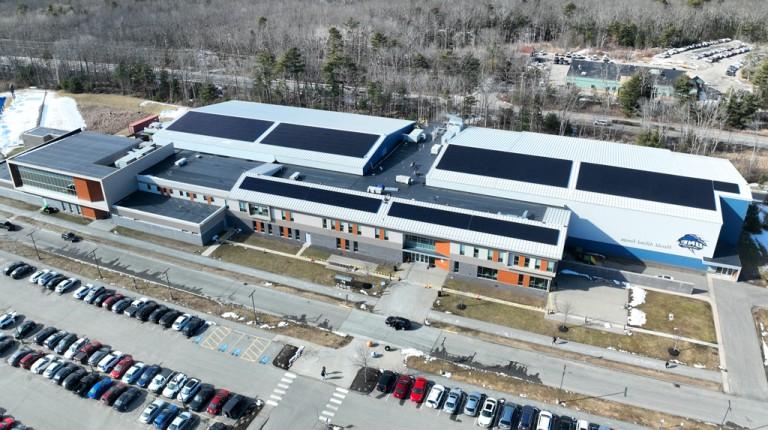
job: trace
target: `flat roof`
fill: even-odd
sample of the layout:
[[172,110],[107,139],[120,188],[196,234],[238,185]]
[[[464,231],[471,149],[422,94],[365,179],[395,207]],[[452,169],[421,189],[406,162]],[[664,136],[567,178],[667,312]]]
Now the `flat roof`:
[[221,209],[221,206],[191,201],[186,199],[170,197],[148,192],[137,191],[115,204],[115,206],[181,220],[197,224],[201,223],[211,215]]
[[61,136],[69,132],[64,130],[46,127],[36,127],[23,132],[24,135],[28,135],[42,137],[49,135],[54,136]]
[[[185,150],[176,150],[173,154],[140,174],[150,176],[161,179],[226,191],[230,190],[243,172],[258,166],[264,163],[235,158],[201,153]],[[181,159],[186,159],[186,164],[178,166],[173,163]]]
[[575,78],[582,77],[612,81],[619,81],[622,77],[631,76],[640,71],[647,72],[655,76],[655,85],[674,85],[674,82],[681,76],[687,73],[683,70],[626,64],[610,62],[583,60],[572,60],[567,76]]
[[47,170],[54,170],[76,176],[84,176],[97,179],[101,179],[111,174],[117,170],[112,164],[115,160],[127,154],[129,150],[135,148],[140,142],[134,139],[85,131],[80,131],[57,140],[53,140],[36,148],[11,158],[11,161]]
[[0,181],[11,182],[11,178],[7,163],[4,159],[3,161],[0,161]]

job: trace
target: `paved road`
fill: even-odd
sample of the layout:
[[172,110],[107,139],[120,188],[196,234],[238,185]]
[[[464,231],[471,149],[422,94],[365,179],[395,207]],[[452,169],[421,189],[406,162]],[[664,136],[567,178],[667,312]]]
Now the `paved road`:
[[768,307],[768,290],[743,283],[733,283],[713,279],[712,291],[716,303],[724,346],[728,383],[732,393],[759,400],[768,400],[768,383],[765,376],[765,369],[763,365],[761,349],[752,313],[752,308],[757,306]]

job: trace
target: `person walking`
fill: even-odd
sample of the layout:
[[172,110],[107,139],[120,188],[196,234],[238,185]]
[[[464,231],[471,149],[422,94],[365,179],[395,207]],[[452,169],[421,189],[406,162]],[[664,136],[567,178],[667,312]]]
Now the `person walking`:
[[11,98],[15,98],[15,86],[12,82],[9,89],[11,94]]
[[670,363],[671,362],[667,361],[665,363],[665,368],[669,369],[670,367]]
[[552,340],[552,344],[554,345],[557,344],[558,338],[557,336],[553,336]]
[[321,376],[322,380],[326,380],[326,368],[324,365],[321,370]]

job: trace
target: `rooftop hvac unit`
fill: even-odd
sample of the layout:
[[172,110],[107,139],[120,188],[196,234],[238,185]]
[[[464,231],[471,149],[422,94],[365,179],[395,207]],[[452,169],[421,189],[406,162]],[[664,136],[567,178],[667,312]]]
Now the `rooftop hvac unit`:
[[180,167],[185,165],[189,162],[188,161],[186,157],[182,158],[181,158],[175,161],[174,164],[176,167]]
[[297,171],[298,172],[295,172],[289,176],[289,179],[296,181],[300,180],[301,178],[301,173]]
[[367,187],[367,191],[368,193],[377,194],[382,194],[384,190],[384,187],[382,186],[369,186]]
[[392,193],[400,191],[398,187],[384,187],[384,192],[388,193]]

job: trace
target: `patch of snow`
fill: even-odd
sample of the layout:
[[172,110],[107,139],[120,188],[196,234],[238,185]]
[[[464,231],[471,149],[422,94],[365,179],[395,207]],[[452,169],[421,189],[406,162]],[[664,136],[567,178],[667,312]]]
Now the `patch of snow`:
[[406,359],[409,357],[425,357],[425,353],[419,350],[412,348],[404,348],[406,349],[401,349],[401,355]]
[[565,275],[578,276],[583,277],[588,280],[592,280],[592,278],[590,275],[578,272],[568,269],[564,269],[559,272],[559,274]]
[[642,327],[646,322],[646,313],[636,308],[632,308],[629,312],[628,318],[627,320],[629,325],[638,327]]
[[41,117],[40,125],[44,127],[54,128],[69,131],[86,126],[85,122],[77,107],[76,101],[70,97],[62,97],[53,92],[49,92],[46,97]]
[[646,292],[643,288],[635,286],[629,286],[631,299],[629,303],[630,306],[635,307],[645,303],[646,296]]
[[221,315],[222,318],[235,319],[239,319],[240,317],[237,313],[233,312],[226,312],[222,314]]
[[702,369],[706,368],[706,366],[702,364],[696,363],[694,363],[693,366],[695,368]]
[[290,324],[287,323],[289,322],[282,321],[278,322],[277,327],[280,328],[286,327]]
[[175,108],[173,109],[169,109],[163,110],[159,113],[159,117],[166,121],[172,121],[177,119],[184,114],[190,109],[186,108]]
[[0,93],[0,97],[6,97],[11,101],[0,116],[0,150],[5,154],[13,147],[22,145],[20,137],[23,132],[37,126],[38,114],[43,101],[45,91],[37,89],[16,90],[14,99],[10,99],[10,92]]
[[259,328],[264,329],[268,329],[266,330],[272,329],[275,327],[265,323],[260,325]]

